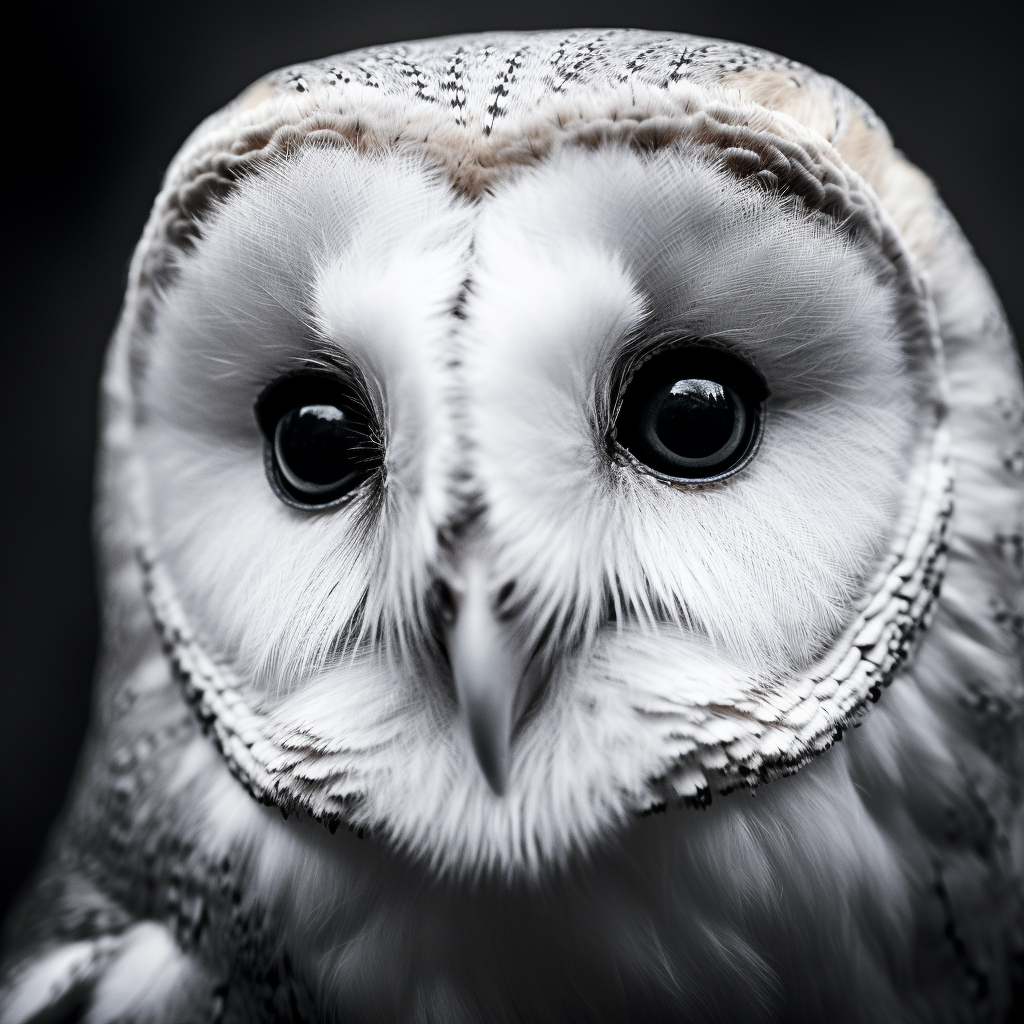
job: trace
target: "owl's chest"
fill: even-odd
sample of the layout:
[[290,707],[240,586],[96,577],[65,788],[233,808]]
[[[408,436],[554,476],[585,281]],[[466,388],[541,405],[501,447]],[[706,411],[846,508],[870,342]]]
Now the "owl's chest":
[[[180,888],[178,916],[213,985],[220,1021],[403,1021],[586,1020],[601,1021],[706,1019],[746,1021],[773,1020],[782,1006],[792,1009],[817,996],[799,978],[833,976],[853,948],[878,940],[867,923],[844,932],[819,909],[829,903],[828,891],[850,886],[849,863],[827,878],[804,875],[789,838],[779,831],[774,849],[753,813],[762,798],[724,801],[705,812],[671,813],[635,820],[606,846],[538,879],[455,881],[432,877],[428,868],[397,855],[383,840],[341,830],[334,836],[311,822],[284,821],[277,811],[256,808],[248,798],[235,808],[225,800],[206,827],[219,842],[226,823],[234,817],[235,853],[210,863],[204,878]],[[861,998],[882,1014],[896,1013],[901,998],[879,983],[876,963],[865,963],[859,971],[845,971],[849,984],[831,981],[827,1000],[834,1020],[845,1020],[846,989],[861,986]],[[891,879],[865,895],[876,913],[886,887],[890,897],[906,902],[911,887],[894,891]],[[781,782],[778,792],[805,799],[808,785]],[[789,874],[779,866],[786,855],[798,862]],[[832,784],[827,771],[817,786]]]

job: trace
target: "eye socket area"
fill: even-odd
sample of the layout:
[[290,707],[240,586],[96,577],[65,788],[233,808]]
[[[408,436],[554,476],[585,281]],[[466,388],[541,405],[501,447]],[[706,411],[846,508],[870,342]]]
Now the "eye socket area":
[[352,385],[327,372],[301,371],[280,377],[265,388],[255,403],[255,416],[265,439],[265,465],[269,484],[280,499],[289,505],[306,509],[329,507],[351,492],[379,468],[383,460],[372,417],[364,401]]
[[698,344],[683,344],[659,353],[641,365],[627,385],[616,424],[616,440],[633,458],[658,474],[676,481],[705,483],[726,478],[745,466],[756,452],[762,429],[764,403],[769,393],[763,378],[746,362],[725,350]]

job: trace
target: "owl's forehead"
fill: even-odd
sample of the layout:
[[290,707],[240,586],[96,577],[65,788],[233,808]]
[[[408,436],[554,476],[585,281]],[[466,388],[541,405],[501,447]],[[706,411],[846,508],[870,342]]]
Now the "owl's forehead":
[[525,119],[559,96],[581,103],[626,83],[666,90],[683,82],[712,86],[750,73],[791,72],[797,75],[807,70],[796,62],[756,48],[684,34],[615,29],[465,35],[373,47],[286,68],[260,81],[242,98],[242,105],[259,102],[271,95],[304,95],[329,109],[329,95],[352,87],[372,90],[380,96],[402,100],[409,107],[421,104],[449,115],[452,123],[486,135]]
[[653,151],[686,137],[716,148],[739,174],[762,174],[772,184],[802,188],[815,179],[814,202],[830,177],[846,190],[845,166],[827,143],[855,122],[884,141],[884,131],[866,106],[840,85],[794,62],[753,48],[685,35],[628,30],[510,33],[455,37],[367,49],[287,68],[265,77],[198,127],[171,164],[137,257],[135,278],[142,290],[164,283],[180,247],[194,237],[204,216],[242,180],[309,144],[344,144],[364,153],[397,152],[414,156],[441,170],[461,194],[477,199],[518,168],[535,164],[566,143],[594,146],[615,140]]

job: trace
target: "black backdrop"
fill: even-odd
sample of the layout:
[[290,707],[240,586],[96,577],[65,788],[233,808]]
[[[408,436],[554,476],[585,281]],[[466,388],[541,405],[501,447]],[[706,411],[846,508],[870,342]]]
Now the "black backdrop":
[[484,29],[627,25],[680,30],[746,42],[781,52],[837,77],[862,95],[888,123],[899,147],[932,176],[994,278],[1017,328],[1023,322],[1019,282],[1019,71],[1008,26],[992,4],[963,5],[956,21],[938,19],[939,5],[873,6],[795,2],[577,4],[531,0],[510,7],[453,0],[445,4],[248,3],[240,5],[211,1],[203,5],[180,2],[126,10],[57,15],[49,4],[8,39],[15,67],[5,80],[7,261],[6,340],[0,377],[1,452],[5,499],[0,654],[0,772],[5,870],[0,871],[0,916],[36,861],[63,799],[84,735],[97,631],[89,521],[98,375],[105,342],[117,316],[127,263],[166,164],[193,125],[258,76],[278,66],[373,43]]

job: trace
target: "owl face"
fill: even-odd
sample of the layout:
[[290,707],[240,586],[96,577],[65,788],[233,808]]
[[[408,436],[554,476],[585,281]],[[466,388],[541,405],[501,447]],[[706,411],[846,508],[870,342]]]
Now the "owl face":
[[620,143],[556,148],[533,165],[513,168],[479,197],[468,198],[427,158],[310,143],[247,178],[206,219],[158,304],[139,375],[137,419],[155,547],[193,633],[259,728],[269,772],[289,788],[446,870],[530,870],[587,848],[636,812],[704,791],[680,768],[704,750],[703,777],[756,726],[760,706],[780,705],[856,622],[907,518],[907,480],[915,476],[926,388],[900,312],[903,286],[876,243],[790,194],[735,175],[718,153],[685,138],[650,153]]

